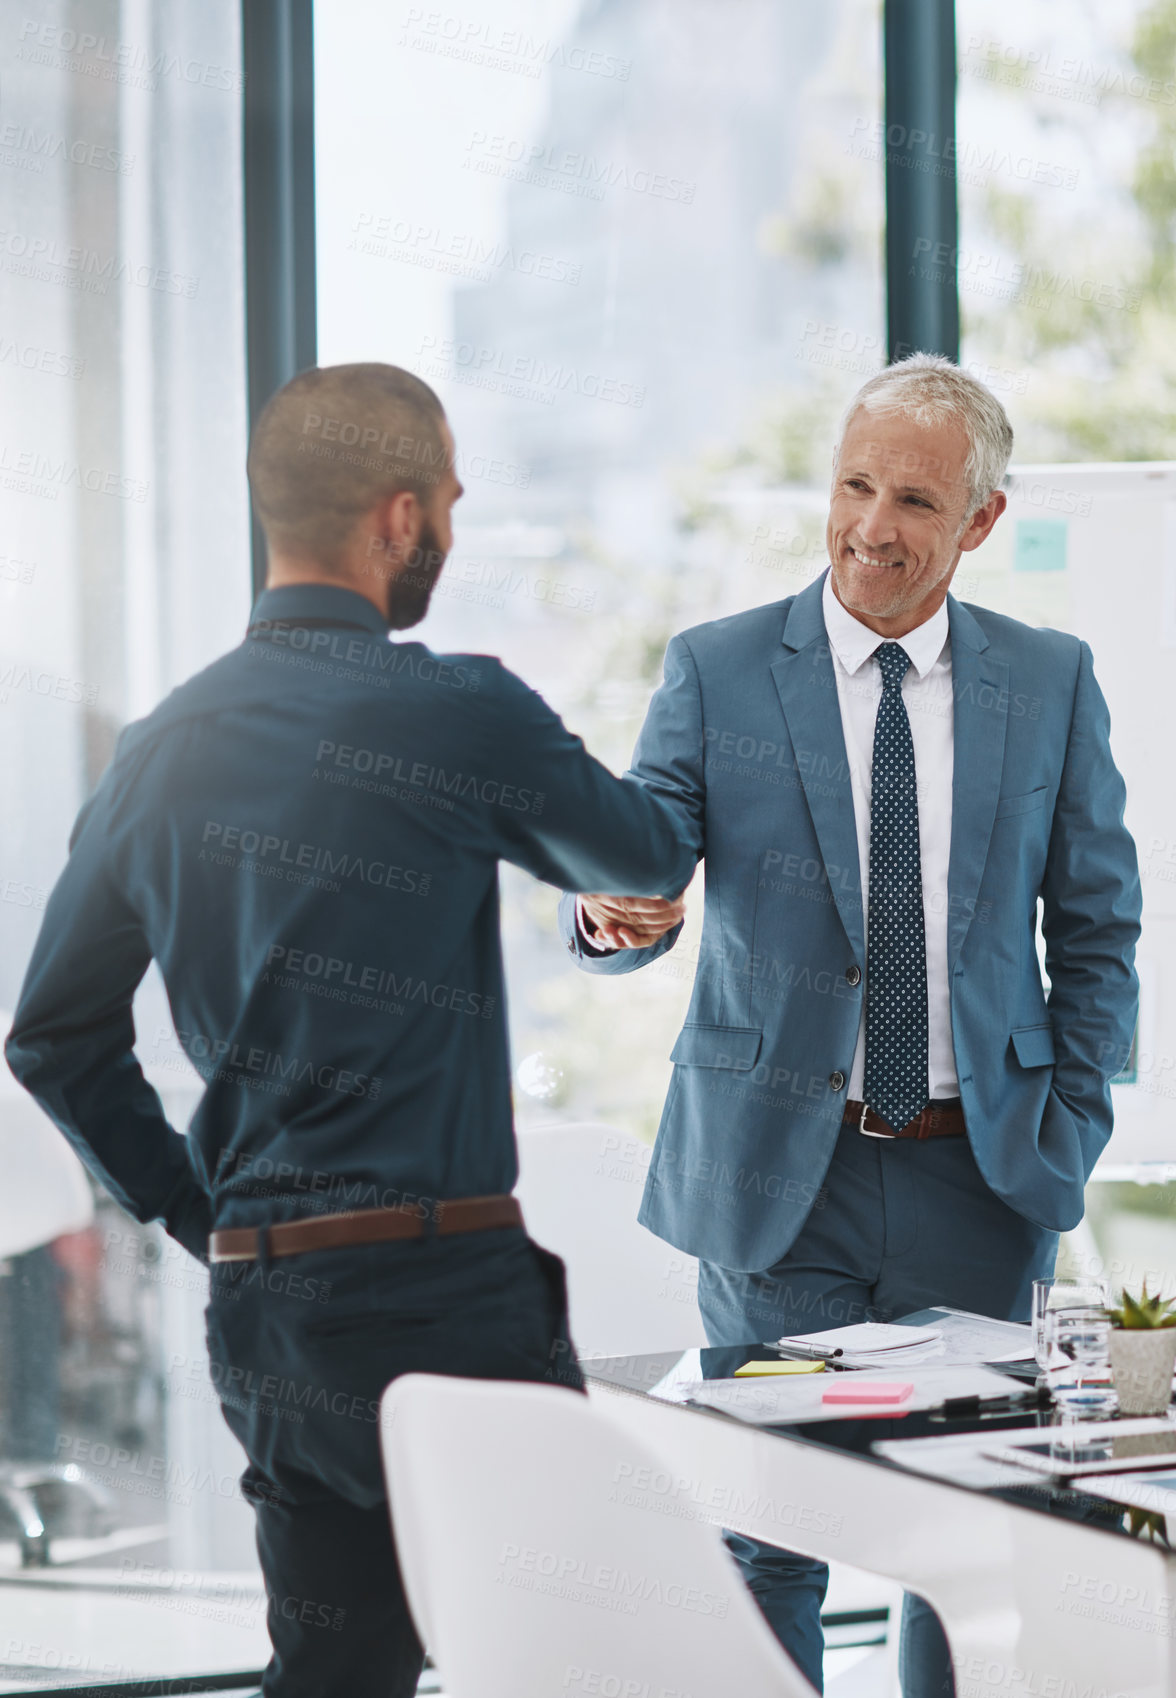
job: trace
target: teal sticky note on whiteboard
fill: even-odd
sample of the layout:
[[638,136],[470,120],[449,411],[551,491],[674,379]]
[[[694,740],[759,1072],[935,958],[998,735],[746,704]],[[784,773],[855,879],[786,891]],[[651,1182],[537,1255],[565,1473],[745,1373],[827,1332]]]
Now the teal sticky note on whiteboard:
[[1014,571],[1051,572],[1066,570],[1067,524],[1066,520],[1038,519],[1017,519],[1015,532]]

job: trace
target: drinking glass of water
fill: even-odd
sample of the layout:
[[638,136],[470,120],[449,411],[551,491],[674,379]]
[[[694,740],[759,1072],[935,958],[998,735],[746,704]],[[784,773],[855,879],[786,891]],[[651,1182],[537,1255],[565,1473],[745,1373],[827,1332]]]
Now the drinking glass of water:
[[1046,1319],[1051,1312],[1068,1308],[1105,1308],[1109,1300],[1109,1292],[1105,1282],[1097,1278],[1050,1278],[1033,1281],[1032,1320],[1035,1357],[1039,1368],[1044,1372],[1047,1368]]
[[1060,1410],[1072,1418],[1101,1418],[1113,1413],[1117,1405],[1109,1364],[1110,1319],[1103,1306],[1090,1306],[1047,1309],[1045,1319],[1045,1373],[1049,1388]]

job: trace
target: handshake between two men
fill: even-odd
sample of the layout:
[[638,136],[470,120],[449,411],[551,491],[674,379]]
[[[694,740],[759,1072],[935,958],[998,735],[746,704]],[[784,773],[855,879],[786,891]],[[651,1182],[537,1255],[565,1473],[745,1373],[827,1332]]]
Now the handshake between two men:
[[594,894],[581,896],[579,906],[581,927],[591,944],[602,949],[636,949],[651,946],[685,918],[685,895],[672,899],[658,897],[626,897]]

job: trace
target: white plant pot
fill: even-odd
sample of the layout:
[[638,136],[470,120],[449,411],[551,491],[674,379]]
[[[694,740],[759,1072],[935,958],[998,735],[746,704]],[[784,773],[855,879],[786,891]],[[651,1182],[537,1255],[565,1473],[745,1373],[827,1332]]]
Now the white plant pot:
[[1176,1366],[1176,1326],[1157,1329],[1134,1329],[1112,1328],[1110,1334],[1110,1363],[1121,1415],[1135,1416],[1166,1414],[1171,1398],[1173,1373]]

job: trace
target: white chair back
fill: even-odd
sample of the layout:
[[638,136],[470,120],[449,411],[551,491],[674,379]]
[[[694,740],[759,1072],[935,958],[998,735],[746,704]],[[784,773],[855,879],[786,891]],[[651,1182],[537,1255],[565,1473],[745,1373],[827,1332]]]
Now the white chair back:
[[396,1543],[409,1603],[450,1698],[699,1698],[811,1698],[814,1691],[776,1642],[714,1527],[694,1518],[687,1490],[647,1452],[576,1392],[538,1385],[408,1374],[392,1383],[382,1399],[382,1443]]
[[651,1148],[630,1135],[600,1123],[581,1123],[519,1131],[520,1178],[517,1191],[531,1237],[561,1256],[567,1265],[571,1335],[582,1356],[624,1355],[693,1348],[707,1342],[697,1308],[697,1261],[652,1235],[636,1221]]

